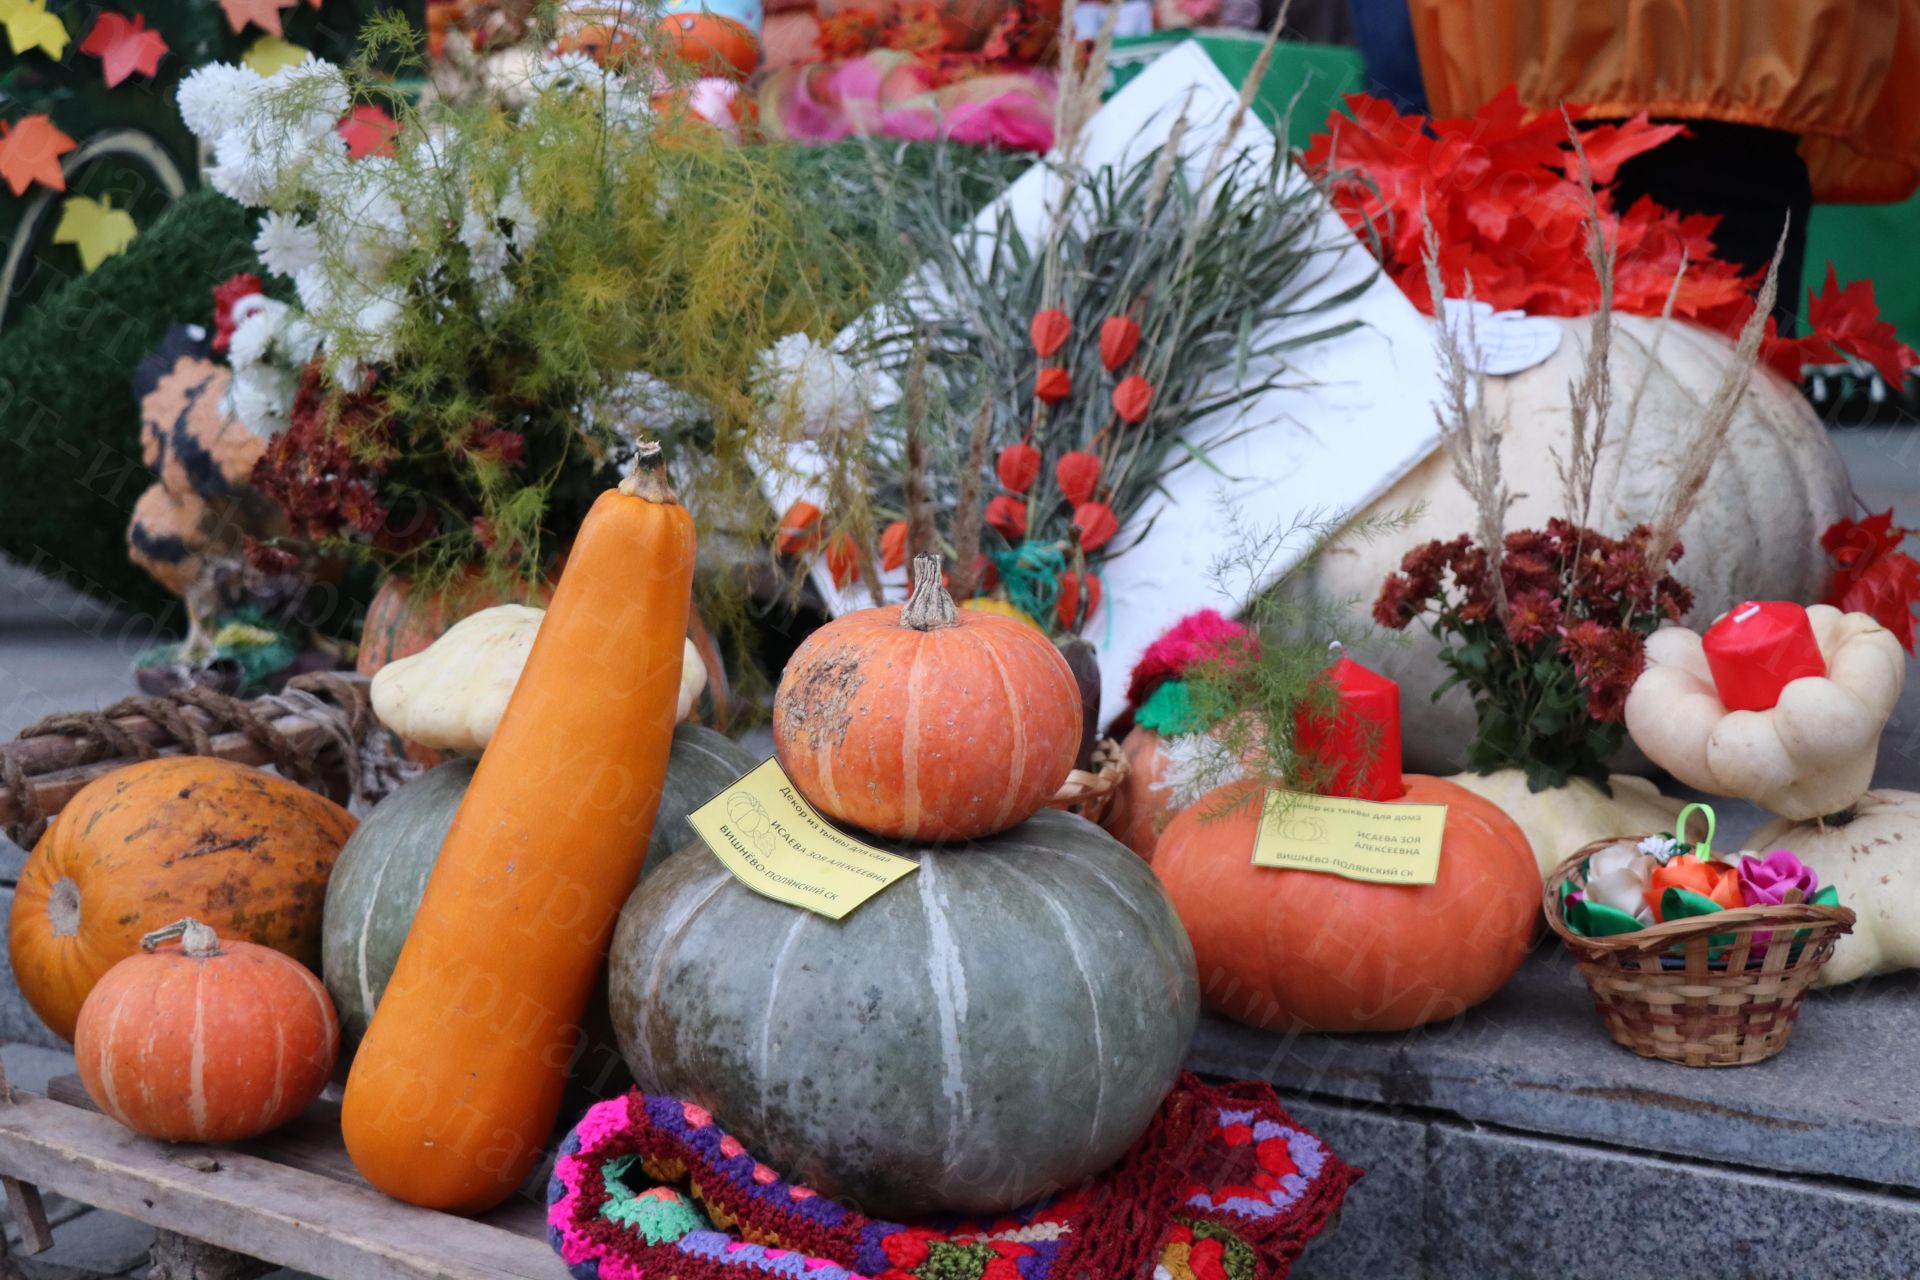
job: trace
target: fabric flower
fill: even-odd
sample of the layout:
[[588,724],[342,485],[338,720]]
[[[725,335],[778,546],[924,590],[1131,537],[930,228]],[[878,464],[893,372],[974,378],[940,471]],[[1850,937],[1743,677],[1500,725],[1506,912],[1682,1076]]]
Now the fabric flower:
[[1819,888],[1818,872],[1803,863],[1792,851],[1777,848],[1764,856],[1748,855],[1741,857],[1738,869],[1740,887],[1747,905],[1778,905],[1784,903],[1788,891],[1799,890],[1801,901],[1810,901]]
[[1663,863],[1671,859],[1679,850],[1679,842],[1674,836],[1665,834],[1648,835],[1640,840],[1637,847],[1643,853]]
[[1739,870],[1725,863],[1688,856],[1679,858],[1651,872],[1643,901],[1655,919],[1662,920],[1660,901],[1666,890],[1672,888],[1688,890],[1713,901],[1724,909],[1735,909],[1745,905]]
[[1607,846],[1589,857],[1585,892],[1587,900],[1619,910],[1646,924],[1652,922],[1653,910],[1646,899],[1652,873],[1662,864],[1634,845],[1623,842]]

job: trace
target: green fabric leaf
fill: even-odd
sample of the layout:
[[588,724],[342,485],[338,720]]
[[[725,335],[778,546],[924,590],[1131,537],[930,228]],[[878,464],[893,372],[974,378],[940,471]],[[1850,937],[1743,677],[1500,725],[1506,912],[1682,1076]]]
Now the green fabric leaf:
[[1605,937],[1637,932],[1645,926],[1632,915],[1609,905],[1583,899],[1566,903],[1566,917],[1569,925],[1575,932],[1588,937]]
[[1810,905],[1838,907],[1840,903],[1838,892],[1834,886],[1829,885],[1819,889],[1809,901]]

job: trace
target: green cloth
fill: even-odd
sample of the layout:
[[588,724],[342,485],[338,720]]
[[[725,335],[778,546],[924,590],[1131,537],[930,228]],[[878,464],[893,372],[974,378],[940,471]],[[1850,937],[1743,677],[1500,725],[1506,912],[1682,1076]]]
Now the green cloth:
[[[1841,283],[1863,278],[1872,280],[1882,317],[1894,324],[1903,341],[1920,349],[1920,256],[1912,251],[1920,241],[1920,195],[1898,205],[1817,205],[1810,214],[1804,277],[1805,287],[1816,291],[1824,285],[1827,263],[1831,260]],[[1801,294],[1801,313],[1804,318],[1806,293]]]
[[[1254,111],[1270,127],[1287,120],[1287,142],[1304,149],[1313,133],[1324,131],[1329,113],[1339,105],[1342,96],[1364,88],[1364,68],[1359,54],[1352,49],[1293,41],[1280,41],[1255,96]],[[1231,83],[1239,86],[1250,73],[1265,41],[1264,33],[1225,31],[1173,31],[1116,39],[1110,59],[1113,92],[1130,82],[1152,61],[1188,39],[1195,40]]]

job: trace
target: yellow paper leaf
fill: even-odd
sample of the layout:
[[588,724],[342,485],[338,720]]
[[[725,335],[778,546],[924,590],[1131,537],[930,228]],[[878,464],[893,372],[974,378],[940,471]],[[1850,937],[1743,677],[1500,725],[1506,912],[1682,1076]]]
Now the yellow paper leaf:
[[0,26],[5,26],[12,51],[17,54],[38,48],[54,59],[61,58],[69,41],[69,34],[61,19],[46,10],[46,0],[0,0]]
[[276,36],[263,35],[250,46],[242,58],[243,63],[264,78],[270,78],[280,70],[303,62],[311,56],[310,51]]
[[53,233],[53,243],[75,245],[85,272],[90,273],[109,257],[119,254],[136,238],[137,230],[134,221],[126,211],[114,208],[106,201],[83,196],[71,196],[63,203],[61,217]]

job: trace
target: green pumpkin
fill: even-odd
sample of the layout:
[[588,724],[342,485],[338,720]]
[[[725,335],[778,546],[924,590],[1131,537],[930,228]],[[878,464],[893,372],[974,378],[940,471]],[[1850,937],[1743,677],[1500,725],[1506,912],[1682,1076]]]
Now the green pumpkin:
[[703,845],[689,845],[626,903],[609,952],[610,1003],[621,1052],[643,1088],[693,1100],[780,1173],[884,1217],[909,1218],[936,1211],[993,1214],[1078,1182],[1115,1162],[1142,1133],[1179,1072],[1200,1008],[1193,950],[1170,903],[1148,865],[1096,826],[1067,813],[1047,809],[1007,834],[961,846],[886,845],[920,867],[837,922],[757,895],[740,884]]
[[[397,961],[437,856],[476,766],[471,759],[441,763],[375,806],[342,850],[328,884],[323,922],[322,975],[339,1012],[343,1048],[357,1047]],[[646,862],[647,874],[688,834],[684,817],[757,763],[742,747],[709,728],[685,724],[678,727]]]

